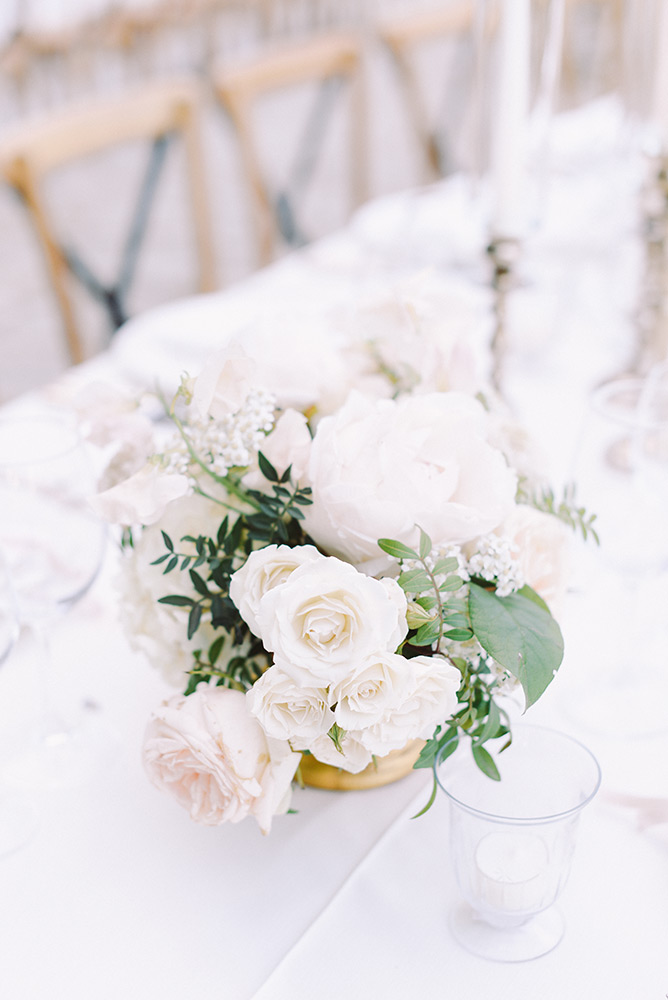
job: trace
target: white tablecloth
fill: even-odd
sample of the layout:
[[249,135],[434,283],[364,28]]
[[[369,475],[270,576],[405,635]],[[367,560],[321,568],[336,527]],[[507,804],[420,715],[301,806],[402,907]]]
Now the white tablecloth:
[[[591,732],[571,711],[590,676],[594,676],[620,617],[605,599],[606,577],[569,595],[563,618],[568,652],[556,683],[531,716],[579,736],[597,755],[604,771],[601,793],[583,815],[572,875],[561,901],[567,933],[555,952],[523,965],[496,965],[470,955],[453,942],[447,914],[457,896],[448,856],[446,803],[441,800],[421,819],[409,818],[427,798],[431,776],[420,771],[386,788],[361,793],[295,792],[296,815],[280,816],[266,839],[251,822],[219,828],[197,827],[180,808],[149,785],[139,764],[142,732],[150,710],[167,692],[160,678],[127,645],[114,611],[115,556],[111,550],[100,581],[54,632],[54,677],[63,707],[77,706],[91,732],[102,733],[103,760],[91,783],[38,794],[42,825],[29,845],[0,861],[0,996],[9,1000],[184,1000],[308,1000],[322,998],[492,997],[503,999],[652,1000],[668,992],[668,826],[638,828],[634,811],[611,801],[614,793],[668,796],[668,734],[634,740]],[[622,165],[610,174],[608,193],[584,169],[555,190],[556,208],[525,267],[525,285],[516,292],[506,383],[508,397],[536,433],[558,477],[566,470],[587,388],[625,362],[639,246],[633,240],[634,176]],[[346,301],[356,288],[362,261],[366,290],[388,279],[381,243],[395,240],[389,268],[391,278],[427,263],[428,249],[454,282],[467,284],[489,332],[483,267],[463,242],[439,259],[428,225],[423,246],[415,231],[409,252],[391,223],[399,210],[413,225],[462,196],[452,184],[368,208],[347,231],[279,264],[233,290],[152,313],[128,326],[113,350],[18,406],[66,405],[80,386],[99,378],[136,386],[156,373],[168,380],[199,361],[221,338],[263,312]],[[0,672],[0,751],[5,757],[23,743],[37,716],[40,678],[26,637]],[[592,210],[577,232],[563,221],[569,193]],[[619,207],[622,188],[628,212],[605,215],[606,196]]]

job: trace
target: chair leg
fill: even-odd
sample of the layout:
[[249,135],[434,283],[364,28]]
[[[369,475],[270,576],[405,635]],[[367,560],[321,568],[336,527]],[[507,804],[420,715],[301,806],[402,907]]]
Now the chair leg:
[[45,257],[48,272],[61,314],[68,351],[72,363],[77,364],[84,360],[84,353],[75,318],[73,305],[67,289],[68,269],[64,255],[53,239],[47,217],[35,186],[27,169],[23,169],[16,185],[17,189],[28,205]]
[[188,167],[188,181],[192,206],[199,267],[199,288],[201,292],[209,292],[215,290],[218,286],[208,198],[206,173],[201,148],[199,123],[195,117],[196,112],[184,109],[185,118],[184,141]]

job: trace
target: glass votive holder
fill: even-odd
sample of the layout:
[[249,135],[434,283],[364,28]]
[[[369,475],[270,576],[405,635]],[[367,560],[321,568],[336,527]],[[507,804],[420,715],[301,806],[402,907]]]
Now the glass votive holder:
[[577,740],[552,729],[522,725],[514,727],[512,745],[494,757],[502,778],[495,782],[477,768],[469,746],[461,745],[456,753],[437,762],[435,776],[450,802],[450,847],[457,883],[464,901],[457,904],[451,914],[451,928],[456,939],[470,952],[492,960],[509,962],[533,959],[552,950],[563,937],[564,920],[555,903],[568,877],[580,813],[596,794],[601,780],[600,768],[593,754]]

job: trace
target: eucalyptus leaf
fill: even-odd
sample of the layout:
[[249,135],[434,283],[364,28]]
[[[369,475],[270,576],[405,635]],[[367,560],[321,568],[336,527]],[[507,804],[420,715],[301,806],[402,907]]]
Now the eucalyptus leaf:
[[563,659],[563,639],[558,625],[547,610],[521,590],[504,598],[475,583],[469,585],[469,612],[473,631],[484,650],[518,679],[524,691],[527,708],[536,702],[552,680]]

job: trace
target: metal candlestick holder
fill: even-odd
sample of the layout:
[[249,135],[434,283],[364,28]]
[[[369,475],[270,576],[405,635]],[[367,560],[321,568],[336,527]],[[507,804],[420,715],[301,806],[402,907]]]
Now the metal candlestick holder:
[[519,238],[497,236],[492,238],[486,250],[492,265],[492,287],[494,291],[494,313],[495,325],[491,343],[492,359],[492,384],[500,394],[507,347],[507,297],[509,292],[516,284],[516,273],[521,247]]

